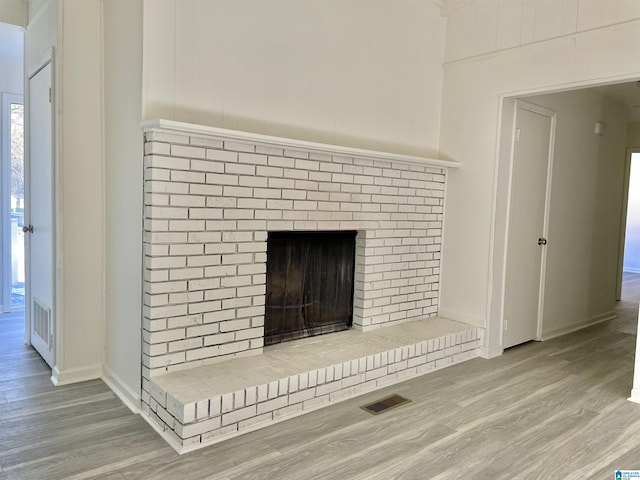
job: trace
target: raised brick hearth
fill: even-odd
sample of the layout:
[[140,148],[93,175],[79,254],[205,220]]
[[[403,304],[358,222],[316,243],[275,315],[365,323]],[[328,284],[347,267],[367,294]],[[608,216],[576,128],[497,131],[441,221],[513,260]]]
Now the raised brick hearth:
[[[438,311],[439,267],[446,173],[451,162],[337,147],[166,121],[145,123],[144,311],[143,316],[143,410],[178,450],[194,447],[302,411],[444,365],[472,357],[478,342],[477,329],[452,322],[442,336],[428,329]],[[382,327],[377,335],[390,340],[370,350],[354,350],[353,357],[316,365],[300,371],[277,373],[278,369],[251,381],[251,368],[243,375],[232,369],[239,382],[216,376],[233,365],[260,365],[274,349],[295,347],[269,347],[263,351],[267,236],[269,231],[322,231],[349,230],[357,232],[353,322],[355,330],[332,335],[351,335],[349,342],[367,344],[368,331]],[[390,328],[417,332],[416,339],[395,335]],[[196,379],[201,386],[199,394],[193,388],[181,389]]]
[[475,357],[480,343],[478,328],[435,317],[428,322],[416,321],[367,332],[347,331],[320,337],[311,337],[267,348],[257,362],[255,357],[240,357],[212,366],[205,366],[155,377],[149,384],[151,394],[149,415],[152,423],[176,450],[182,453],[318,409],[333,403],[452,365]]

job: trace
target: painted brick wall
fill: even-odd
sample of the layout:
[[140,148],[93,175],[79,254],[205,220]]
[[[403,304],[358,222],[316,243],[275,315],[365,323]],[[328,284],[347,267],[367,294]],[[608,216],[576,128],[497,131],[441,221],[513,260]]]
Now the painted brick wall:
[[144,167],[144,273],[143,366],[146,379],[170,371],[211,363],[237,355],[260,353],[263,345],[267,232],[273,231],[357,230],[354,302],[354,328],[366,329],[436,315],[438,306],[439,267],[446,168],[390,159],[339,155],[314,149],[300,150],[259,142],[239,142],[219,134],[178,133],[157,127],[146,132]]

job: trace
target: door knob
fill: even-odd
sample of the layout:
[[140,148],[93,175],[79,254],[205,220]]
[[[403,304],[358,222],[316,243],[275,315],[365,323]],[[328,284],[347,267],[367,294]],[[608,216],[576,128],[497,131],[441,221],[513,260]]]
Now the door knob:
[[538,245],[547,245],[547,239],[543,238],[539,238],[538,241]]
[[34,230],[33,225],[26,225],[22,227],[22,231],[25,233],[33,233]]

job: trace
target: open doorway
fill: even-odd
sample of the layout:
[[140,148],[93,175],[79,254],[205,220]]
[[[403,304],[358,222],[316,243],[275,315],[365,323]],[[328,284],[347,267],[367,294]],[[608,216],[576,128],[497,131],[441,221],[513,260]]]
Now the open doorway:
[[630,150],[627,156],[628,186],[628,190],[626,210],[626,220],[624,234],[624,243],[622,269],[623,273],[640,274],[640,148],[636,151]]
[[25,267],[24,234],[23,230],[24,222],[24,103],[21,95],[3,94],[2,116],[3,120],[3,143],[6,147],[2,159],[2,225],[1,230],[3,234],[2,267],[3,276],[2,303],[4,312],[23,310],[25,305]]
[[1,125],[0,152],[1,161],[0,178],[0,241],[2,255],[0,257],[0,303],[3,313],[19,311],[23,311],[25,306],[25,256],[23,227],[24,223],[24,181],[25,137],[25,111],[23,98],[24,82],[24,30],[20,27],[0,23],[0,69],[3,73],[0,77],[0,121]]
[[[628,132],[632,122],[639,122],[636,115],[640,101],[640,89],[635,81],[624,84],[522,96],[527,101],[558,112],[558,128],[554,147],[556,154],[552,175],[548,237],[544,237],[548,258],[544,286],[544,301],[539,340],[545,340],[615,318],[616,313],[615,292],[620,247],[621,213],[625,201],[623,191],[626,147],[633,144]],[[496,227],[495,248],[501,258],[494,258],[495,286],[495,306],[499,322],[500,344],[504,346],[505,272],[507,268],[507,241],[508,213],[514,130],[513,99],[504,98],[496,203]],[[532,249],[537,248],[535,235],[529,243]]]

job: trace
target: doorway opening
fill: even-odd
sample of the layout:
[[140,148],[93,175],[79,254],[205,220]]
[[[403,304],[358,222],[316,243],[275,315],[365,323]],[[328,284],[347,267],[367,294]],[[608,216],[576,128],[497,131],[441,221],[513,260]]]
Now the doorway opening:
[[24,32],[22,28],[6,24],[0,24],[0,61],[6,74],[0,77],[1,108],[0,113],[1,134],[0,205],[0,241],[2,253],[0,263],[0,302],[3,312],[22,311],[25,307],[25,249],[23,228],[24,224],[24,171],[25,149],[25,110],[23,97],[24,81],[24,62],[23,58]]
[[6,148],[2,161],[2,212],[3,252],[2,259],[3,283],[2,299],[5,312],[19,310],[23,310],[25,305],[25,257],[23,228],[24,224],[24,103],[20,95],[3,94],[3,110],[2,114],[3,122],[7,125],[3,140]]
[[626,223],[624,237],[623,272],[630,273],[640,274],[640,152],[629,152],[629,176],[626,218]]
[[[555,141],[556,161],[553,166],[547,235],[531,239],[532,248],[537,247],[536,241],[542,241],[548,255],[543,294],[541,328],[537,339],[546,340],[615,318],[615,292],[618,273],[618,255],[622,249],[620,243],[621,216],[626,199],[623,194],[624,156],[627,145],[636,145],[627,132],[634,122],[640,123],[640,89],[636,81],[623,84],[599,86],[555,92],[503,97],[496,178],[494,255],[492,269],[494,275],[486,356],[498,356],[504,347],[504,323],[509,283],[505,275],[508,269],[509,194],[512,187],[511,169],[512,139],[515,134],[513,104],[517,97],[558,112],[557,130]],[[531,299],[538,297],[533,290]]]

